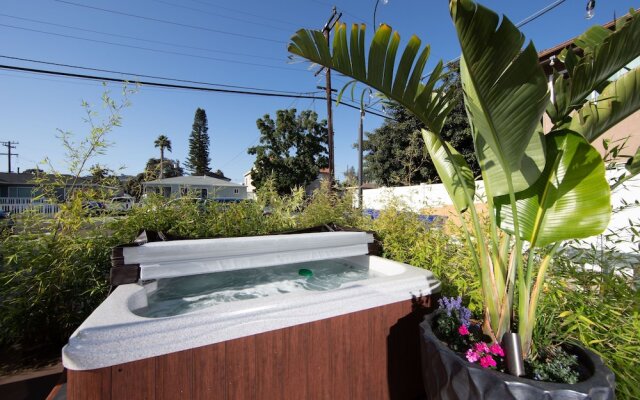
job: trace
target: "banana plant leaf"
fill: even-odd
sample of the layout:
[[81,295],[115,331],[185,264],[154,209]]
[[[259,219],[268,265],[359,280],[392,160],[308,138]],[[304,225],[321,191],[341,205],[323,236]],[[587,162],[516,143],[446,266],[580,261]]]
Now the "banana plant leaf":
[[450,144],[444,141],[437,135],[429,131],[422,129],[422,135],[428,152],[443,184],[453,202],[455,207],[462,212],[472,205],[469,200],[473,201],[475,190],[475,184],[472,170],[462,155],[455,150]]
[[548,90],[545,76],[537,61],[537,52],[531,42],[523,49],[525,38],[505,16],[499,26],[500,18],[493,11],[467,0],[451,1],[451,12],[462,50],[461,77],[464,90],[465,104],[473,127],[480,162],[487,173],[483,177],[495,196],[508,193],[510,180],[514,191],[523,190],[535,182],[542,171],[545,163],[543,137],[536,132],[549,98]]
[[555,98],[554,103],[548,105],[547,112],[553,123],[559,127],[570,113],[581,106],[588,95],[602,86],[611,76],[619,71],[640,55],[640,13],[634,13],[622,27],[614,32],[598,27],[591,28],[576,40],[576,45],[583,46],[584,54],[580,59],[570,51],[565,55],[572,54],[570,62],[566,63],[569,77],[558,75],[554,81],[554,88]]
[[320,31],[300,29],[292,38],[287,50],[292,53],[351,77],[375,89],[406,107],[414,114],[433,132],[439,133],[449,112],[456,105],[452,100],[453,92],[445,92],[442,87],[435,87],[442,77],[443,65],[441,60],[429,75],[429,79],[423,83],[424,70],[430,51],[428,45],[420,52],[421,42],[415,35],[410,38],[398,62],[396,58],[401,36],[384,23],[378,28],[369,47],[368,59],[365,50],[365,37],[366,25],[353,25],[348,39],[346,24],[337,24],[333,42],[333,55],[326,40]]
[[[568,131],[556,131],[547,135],[547,165],[538,182],[528,189],[516,194],[516,201],[521,238],[528,241],[534,246],[544,246],[557,241],[587,237],[601,233],[608,225],[611,213],[609,186],[605,177],[605,168],[600,155],[581,135]],[[512,211],[508,196],[501,196],[494,199],[497,210],[497,219],[501,228],[510,233],[514,232]]]
[[588,102],[579,110],[577,115],[573,117],[568,129],[583,135],[589,142],[593,142],[609,129],[635,112],[640,108],[640,68],[637,68],[624,75],[616,81],[609,83],[599,96],[597,102]]

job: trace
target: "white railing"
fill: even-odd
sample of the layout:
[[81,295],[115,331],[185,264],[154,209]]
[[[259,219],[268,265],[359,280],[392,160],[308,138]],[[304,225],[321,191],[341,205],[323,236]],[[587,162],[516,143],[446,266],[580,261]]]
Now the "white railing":
[[52,215],[59,211],[59,205],[50,203],[45,200],[28,198],[0,197],[0,209],[13,214],[18,214],[28,210],[32,209],[44,214]]

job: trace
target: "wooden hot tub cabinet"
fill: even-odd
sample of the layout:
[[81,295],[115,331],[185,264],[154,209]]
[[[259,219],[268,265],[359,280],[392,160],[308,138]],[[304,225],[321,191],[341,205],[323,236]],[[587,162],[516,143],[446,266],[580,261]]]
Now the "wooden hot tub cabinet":
[[99,369],[83,371],[68,370],[67,397],[71,400],[100,399],[172,399],[254,400],[263,399],[346,399],[353,400],[366,399],[413,400],[424,395],[421,375],[420,356],[419,324],[433,302],[430,295],[422,298],[395,303],[370,309],[178,352]]

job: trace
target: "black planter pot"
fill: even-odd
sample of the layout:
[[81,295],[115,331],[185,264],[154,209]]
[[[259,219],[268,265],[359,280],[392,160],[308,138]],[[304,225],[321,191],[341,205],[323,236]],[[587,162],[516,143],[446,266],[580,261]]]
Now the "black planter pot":
[[426,316],[424,322],[420,323],[421,333],[422,371],[427,399],[458,400],[485,399],[515,399],[522,400],[526,399],[591,400],[609,400],[615,398],[615,376],[603,363],[599,356],[588,350],[575,346],[567,346],[566,350],[578,356],[579,362],[592,374],[588,378],[575,384],[565,384],[537,381],[518,377],[492,370],[482,368],[478,365],[470,363],[451,350],[435,336],[432,330],[432,321],[437,314],[433,313]]

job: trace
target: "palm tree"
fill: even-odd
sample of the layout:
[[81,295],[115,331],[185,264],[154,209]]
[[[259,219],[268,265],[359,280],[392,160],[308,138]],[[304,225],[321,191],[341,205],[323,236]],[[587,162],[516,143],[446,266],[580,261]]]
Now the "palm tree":
[[170,152],[172,151],[171,142],[166,135],[162,134],[155,140],[154,144],[156,148],[160,148],[160,174],[159,178],[161,179],[163,178],[164,158],[164,150],[166,149]]

